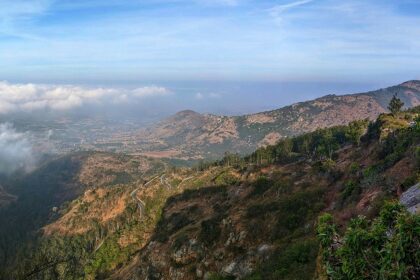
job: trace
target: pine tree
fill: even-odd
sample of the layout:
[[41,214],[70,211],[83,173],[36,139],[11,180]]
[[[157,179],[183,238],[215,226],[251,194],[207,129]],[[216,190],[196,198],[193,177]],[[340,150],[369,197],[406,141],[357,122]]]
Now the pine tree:
[[388,106],[388,109],[392,114],[394,117],[399,111],[400,113],[401,109],[404,105],[404,103],[397,97],[397,93],[396,95],[395,93],[391,100]]

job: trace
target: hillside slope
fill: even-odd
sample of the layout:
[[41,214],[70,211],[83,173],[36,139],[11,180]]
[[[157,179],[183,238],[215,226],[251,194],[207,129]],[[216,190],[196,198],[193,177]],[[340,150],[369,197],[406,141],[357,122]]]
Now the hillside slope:
[[[4,225],[0,229],[0,279],[11,273],[16,273],[15,279],[20,277],[14,266],[17,262],[31,258],[33,242],[38,240],[44,226],[55,221],[60,218],[64,211],[72,201],[77,200],[85,194],[88,189],[97,188],[103,191],[105,195],[109,195],[107,189],[120,184],[128,184],[165,169],[165,164],[159,161],[140,157],[118,155],[105,153],[83,152],[48,160],[31,173],[27,174],[18,173],[4,180],[4,188],[0,188],[0,207],[0,224]],[[46,233],[53,232],[57,228],[51,227],[45,229]],[[79,227],[84,227],[78,220]],[[58,227],[60,232],[63,227]]]
[[[317,263],[318,245],[315,235],[317,216],[323,211],[332,212],[342,230],[350,219],[359,215],[375,217],[384,201],[395,198],[419,180],[419,163],[420,127],[414,128],[409,126],[410,115],[401,115],[398,119],[383,114],[375,123],[370,125],[360,144],[354,143],[351,136],[352,126],[332,128],[295,138],[288,158],[283,155],[284,148],[289,146],[286,140],[273,147],[259,150],[247,159],[245,164],[239,161],[235,164],[239,170],[240,179],[233,184],[219,185],[181,194],[169,199],[164,207],[161,218],[147,246],[143,248],[132,264],[114,275],[114,279],[302,279],[313,279],[320,270],[320,263]],[[309,141],[310,156],[302,156],[303,148],[297,144],[305,139]],[[333,152],[331,157],[327,155],[330,148]],[[361,129],[358,137],[365,133]],[[361,127],[368,124],[360,123]]]
[[81,153],[58,159],[43,166],[14,185],[10,181],[7,190],[17,198],[0,210],[0,221],[5,227],[0,227],[0,279],[242,279],[312,279],[323,271],[318,251],[319,245],[315,231],[318,216],[325,211],[333,214],[340,230],[344,229],[350,219],[362,214],[370,218],[376,217],[380,208],[387,200],[396,198],[420,180],[420,137],[419,108],[394,115],[381,114],[375,122],[357,121],[347,126],[337,126],[283,140],[275,145],[259,149],[247,156],[228,155],[221,160],[191,168],[175,168],[156,160],[135,156],[101,153]]
[[218,158],[226,152],[245,154],[254,151],[257,147],[274,144],[280,139],[312,131],[321,128],[347,124],[354,120],[367,118],[373,120],[381,113],[387,112],[387,106],[394,93],[404,102],[406,107],[420,106],[420,81],[409,81],[399,85],[364,93],[344,95],[329,95],[310,101],[298,103],[275,110],[254,114],[234,117],[220,116],[208,114],[201,114],[191,111],[183,111],[161,122],[155,126],[141,132],[138,138],[138,144],[144,150],[144,154],[152,156],[190,159],[209,158]]

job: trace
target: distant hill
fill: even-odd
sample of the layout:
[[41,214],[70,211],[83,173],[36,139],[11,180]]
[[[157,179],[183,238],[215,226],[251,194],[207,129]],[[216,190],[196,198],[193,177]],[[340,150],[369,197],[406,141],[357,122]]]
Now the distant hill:
[[394,86],[369,92],[343,95],[327,95],[314,100],[298,103],[271,111],[232,117],[209,114],[201,114],[190,110],[182,111],[141,132],[138,138],[140,147],[145,151],[145,155],[156,157],[175,157],[187,159],[216,158],[222,156],[226,151],[243,154],[251,152],[258,147],[276,143],[279,139],[313,131],[319,128],[343,125],[358,119],[374,119],[380,114],[388,111],[387,106],[394,93],[404,102],[406,108],[420,105],[420,81],[414,80]]

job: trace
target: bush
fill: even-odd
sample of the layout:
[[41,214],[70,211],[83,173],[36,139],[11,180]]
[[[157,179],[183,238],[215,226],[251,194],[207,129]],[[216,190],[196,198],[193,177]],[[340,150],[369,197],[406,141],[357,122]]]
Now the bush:
[[263,263],[257,270],[246,278],[246,280],[261,279],[275,280],[280,279],[294,279],[298,280],[313,279],[313,275],[315,270],[315,262],[318,251],[318,242],[313,239],[306,239],[301,240],[297,240],[279,248],[268,261]]
[[223,185],[227,186],[234,185],[238,183],[238,179],[227,171],[222,173],[218,176],[216,178],[214,181],[216,184],[221,186]]
[[356,201],[361,191],[360,185],[353,181],[354,180],[349,180],[351,181],[346,182],[345,187],[341,195],[341,198],[343,202],[346,200],[351,197],[351,202],[352,202]]
[[417,174],[415,174],[411,176],[406,178],[401,185],[402,186],[402,190],[404,191],[406,190],[417,183],[418,181],[418,179]]
[[331,214],[325,214],[320,217],[317,229],[319,240],[321,244],[321,252],[326,272],[331,279],[420,279],[420,271],[418,265],[420,261],[420,254],[418,248],[420,241],[420,216],[408,213],[404,207],[394,202],[389,202],[384,205],[378,218],[371,221],[362,216],[351,220],[343,236],[339,236]]
[[324,203],[323,194],[325,190],[314,188],[313,190],[294,193],[286,197],[281,197],[276,206],[280,208],[277,214],[277,224],[272,236],[273,239],[279,239],[293,233],[300,235],[303,233],[309,232],[313,229],[310,227],[306,228],[301,232],[298,231],[299,228],[303,228],[305,224],[309,222],[314,217],[325,207]]
[[265,204],[261,204],[251,205],[247,210],[247,214],[245,215],[249,218],[254,218],[263,216],[268,213],[271,213],[278,210],[279,208],[279,204],[276,202],[273,202]]
[[360,169],[360,165],[359,163],[353,162],[350,166],[350,173],[354,175],[357,174],[357,173]]

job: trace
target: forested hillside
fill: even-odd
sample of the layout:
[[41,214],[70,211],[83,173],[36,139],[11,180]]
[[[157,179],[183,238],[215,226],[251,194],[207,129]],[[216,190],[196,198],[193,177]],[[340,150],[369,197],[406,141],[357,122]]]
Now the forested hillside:
[[[34,172],[18,180],[8,180],[4,189],[15,198],[0,210],[1,226],[0,232],[2,253],[0,278],[5,279],[314,279],[374,279],[378,275],[382,275],[384,279],[417,279],[420,272],[413,267],[419,263],[418,246],[418,216],[405,212],[404,207],[387,203],[399,198],[405,191],[419,182],[420,152],[420,107],[406,111],[380,115],[375,121],[361,120],[281,140],[277,144],[259,149],[245,157],[229,153],[219,161],[201,163],[193,168],[174,167],[160,161],[141,157],[98,153],[84,153],[61,158],[44,165]],[[386,269],[390,273],[385,274],[368,274],[372,266],[377,272]],[[375,250],[383,250],[383,259],[378,259]],[[388,213],[399,213],[396,220]],[[363,266],[365,255],[369,267]],[[348,257],[354,255],[359,257],[352,260]]]

